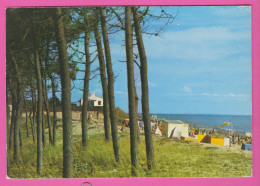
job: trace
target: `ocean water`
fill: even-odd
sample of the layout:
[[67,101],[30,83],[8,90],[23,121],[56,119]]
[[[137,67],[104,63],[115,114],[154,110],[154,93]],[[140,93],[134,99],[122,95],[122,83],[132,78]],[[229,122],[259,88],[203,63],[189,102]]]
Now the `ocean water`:
[[[230,121],[232,124],[233,128],[235,131],[248,132],[252,132],[252,116],[232,115],[203,115],[183,114],[154,114],[152,115],[157,115],[158,118],[170,121],[175,120],[180,120],[188,123],[192,125],[197,127],[201,127],[214,128],[215,126],[219,126],[223,124],[225,122]],[[221,128],[224,129],[229,129],[232,127],[230,126],[225,126]]]

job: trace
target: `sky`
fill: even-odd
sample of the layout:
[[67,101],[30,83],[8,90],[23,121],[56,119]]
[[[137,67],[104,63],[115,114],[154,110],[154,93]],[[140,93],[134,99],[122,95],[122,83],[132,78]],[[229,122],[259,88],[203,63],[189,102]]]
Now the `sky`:
[[[149,91],[150,113],[156,113],[179,114],[210,114],[233,115],[251,115],[252,111],[251,80],[251,10],[249,6],[193,6],[189,7],[184,6],[180,7],[166,7],[165,9],[176,16],[173,22],[164,28],[164,32],[158,37],[147,35],[143,35],[144,42],[148,63],[148,73]],[[119,33],[110,38],[110,42],[114,74],[116,76],[115,85],[115,105],[128,113],[127,75],[126,72],[126,63],[122,62],[126,60],[125,53],[123,33]],[[76,88],[72,92],[72,102],[78,101],[82,96],[83,81],[78,80],[74,83]],[[102,89],[99,76],[90,81],[90,92],[95,92],[97,95],[102,97]],[[138,98],[141,98],[141,87],[139,71],[136,66],[135,75]],[[161,26],[163,22],[157,21],[148,23],[150,28]],[[78,71],[77,76],[78,79],[83,79],[84,74]],[[92,64],[92,69],[98,66],[98,60]],[[154,12],[158,12],[159,8],[153,7]],[[139,102],[139,113],[141,113],[141,102]],[[83,64],[80,68],[84,70]]]

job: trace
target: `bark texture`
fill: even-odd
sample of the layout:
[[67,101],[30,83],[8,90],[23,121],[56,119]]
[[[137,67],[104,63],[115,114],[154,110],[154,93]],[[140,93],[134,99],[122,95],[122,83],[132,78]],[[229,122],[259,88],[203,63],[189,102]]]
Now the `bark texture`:
[[154,166],[154,154],[152,136],[150,115],[149,108],[149,94],[148,87],[147,64],[147,60],[144,46],[142,36],[138,13],[136,7],[132,7],[134,20],[135,35],[136,35],[137,44],[140,57],[140,72],[141,80],[142,100],[142,111],[144,124],[145,136],[146,147],[147,161],[148,169],[152,169]]
[[37,115],[36,113],[37,121],[37,173],[40,174],[42,173],[42,161],[43,157],[42,152],[43,148],[42,135],[42,110],[43,102],[42,89],[41,72],[40,67],[39,56],[37,48],[36,49],[34,53],[35,70],[37,82],[37,99],[38,97],[37,106]]
[[53,144],[55,147],[56,143],[56,136],[57,120],[56,105],[56,89],[54,80],[53,76],[51,76],[51,80],[52,92],[52,99],[53,115]]
[[69,62],[64,31],[62,11],[61,8],[54,8],[55,14],[54,18],[55,22],[56,37],[58,48],[60,68],[61,79],[62,91],[62,109],[63,131],[63,177],[66,178],[72,178],[73,176],[73,145],[72,124],[71,101],[71,86],[70,79]]
[[[103,99],[103,106],[104,122],[105,136],[106,140],[109,140],[110,138],[110,129],[109,116],[109,112],[108,93],[107,82],[106,77],[105,64],[101,40],[98,28],[98,23],[97,21],[94,27],[94,31],[96,42],[97,49],[98,53],[99,66],[101,81],[102,85]],[[98,21],[98,16],[96,16],[96,17]]]
[[[15,114],[14,131],[14,161],[18,162],[17,161],[19,157],[19,150],[20,152],[19,143],[19,136],[22,136],[18,134],[20,133],[19,132],[21,123],[21,119],[22,101],[23,94],[22,92],[21,81],[20,77],[21,79],[19,68],[15,58],[13,56],[12,59],[13,64],[14,68],[14,71],[16,75],[16,101]],[[21,143],[21,139],[20,137],[20,141]]]
[[101,23],[102,30],[103,40],[105,51],[106,66],[108,79],[108,90],[109,106],[110,116],[111,126],[113,145],[116,162],[120,161],[120,149],[118,137],[118,133],[116,119],[115,107],[114,90],[114,78],[112,64],[110,49],[106,24],[106,19],[103,7],[98,7],[99,11]]
[[46,82],[45,80],[44,91],[44,104],[46,112],[47,120],[48,127],[49,133],[49,144],[51,144],[52,146],[53,142],[53,135],[51,123],[50,112],[49,106],[48,95]]
[[131,153],[132,174],[135,176],[139,175],[138,174],[138,144],[138,132],[136,107],[135,108],[136,99],[135,101],[136,95],[135,84],[134,75],[133,54],[133,39],[132,32],[133,34],[131,23],[131,7],[125,7],[125,34],[126,48],[127,66],[128,94],[129,112],[129,116],[130,122],[129,120],[130,132]]
[[87,124],[88,120],[87,109],[88,111],[88,103],[89,87],[90,69],[91,62],[90,61],[89,43],[90,35],[89,24],[88,19],[86,14],[84,14],[85,32],[84,40],[85,50],[86,61],[85,68],[84,87],[83,96],[82,115],[82,146],[87,146],[88,142]]

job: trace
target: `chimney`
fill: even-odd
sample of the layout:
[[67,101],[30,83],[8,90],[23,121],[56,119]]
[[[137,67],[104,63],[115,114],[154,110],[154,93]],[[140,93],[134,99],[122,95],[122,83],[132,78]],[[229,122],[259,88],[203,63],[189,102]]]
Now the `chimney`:
[[95,93],[91,93],[90,97],[95,97]]

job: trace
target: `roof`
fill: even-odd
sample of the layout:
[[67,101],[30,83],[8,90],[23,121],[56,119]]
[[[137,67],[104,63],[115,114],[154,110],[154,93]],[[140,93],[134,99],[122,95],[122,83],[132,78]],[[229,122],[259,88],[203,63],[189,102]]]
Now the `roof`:
[[188,124],[180,120],[172,120],[168,123],[171,124]]

